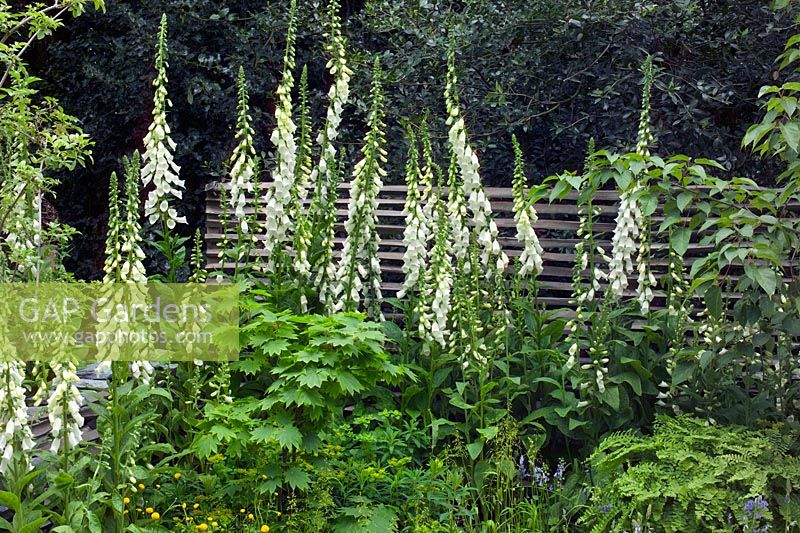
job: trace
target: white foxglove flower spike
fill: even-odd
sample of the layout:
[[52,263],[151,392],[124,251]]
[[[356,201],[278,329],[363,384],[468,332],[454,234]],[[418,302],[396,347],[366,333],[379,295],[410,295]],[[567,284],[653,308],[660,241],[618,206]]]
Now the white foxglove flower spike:
[[425,261],[428,254],[428,230],[429,224],[425,217],[422,194],[420,188],[422,177],[421,170],[419,165],[416,136],[409,126],[407,132],[409,147],[407,158],[406,171],[407,196],[403,211],[406,223],[403,239],[405,250],[403,258],[403,272],[405,276],[403,286],[397,295],[400,299],[417,289],[421,275],[425,269]]
[[0,475],[8,474],[13,458],[13,454],[17,452],[26,452],[34,448],[33,434],[29,425],[26,402],[26,391],[24,384],[25,364],[17,361],[0,362],[0,379],[2,383],[0,390]]
[[371,318],[383,318],[380,308],[381,302],[381,274],[378,250],[380,239],[377,233],[377,197],[382,187],[386,172],[383,167],[387,160],[384,115],[384,98],[382,84],[382,74],[379,58],[375,59],[370,95],[372,103],[368,119],[369,128],[362,150],[362,157],[354,167],[348,206],[348,217],[345,223],[346,236],[337,272],[338,284],[334,293],[338,296],[335,309],[339,311],[355,311],[362,305]]
[[523,250],[519,260],[519,267],[518,274],[523,277],[531,274],[538,275],[542,273],[543,267],[543,251],[533,226],[539,220],[534,205],[527,201],[528,194],[521,149],[516,136],[512,136],[515,158],[513,186],[513,209],[517,232],[517,238],[523,245]]
[[450,128],[448,135],[450,145],[455,156],[463,185],[464,193],[480,249],[480,261],[484,271],[488,274],[502,274],[510,261],[498,242],[498,229],[493,217],[491,205],[484,192],[479,172],[479,164],[477,156],[468,142],[466,128],[461,112],[457,94],[457,80],[455,69],[454,45],[451,45],[449,50],[447,80],[445,95],[448,115],[447,124]]
[[142,157],[141,179],[144,187],[152,185],[145,203],[145,215],[151,224],[161,221],[170,229],[174,229],[177,224],[186,224],[186,218],[178,215],[172,205],[172,201],[183,198],[184,181],[179,178],[180,168],[174,161],[173,152],[177,146],[170,136],[170,128],[166,119],[166,111],[172,105],[167,95],[167,78],[166,71],[168,67],[166,38],[167,32],[167,22],[166,15],[162,15],[155,66],[157,74],[153,84],[155,88],[153,115],[153,120],[144,139],[145,151]]
[[277,90],[278,101],[275,112],[276,124],[270,139],[275,148],[275,166],[272,173],[272,186],[268,189],[266,197],[266,219],[264,225],[264,244],[267,270],[273,272],[283,256],[285,244],[292,241],[289,237],[291,220],[289,216],[294,188],[297,147],[295,139],[296,126],[292,119],[293,113],[292,92],[294,85],[294,77],[292,72],[295,67],[296,11],[296,0],[292,0],[286,47],[283,62],[282,78]]
[[79,411],[85,400],[76,386],[79,380],[74,363],[70,362],[51,363],[55,377],[52,384],[53,390],[48,400],[47,409],[53,437],[50,450],[55,453],[65,445],[64,453],[74,448],[82,441],[81,429],[85,420]]
[[231,169],[229,173],[231,186],[229,204],[238,223],[241,234],[248,234],[250,230],[245,210],[247,203],[248,194],[252,194],[254,189],[253,181],[256,173],[256,154],[253,142],[254,131],[251,125],[251,119],[249,109],[249,98],[247,90],[244,69],[240,66],[238,76],[238,107],[237,130],[235,137],[238,143],[233,151],[230,162]]

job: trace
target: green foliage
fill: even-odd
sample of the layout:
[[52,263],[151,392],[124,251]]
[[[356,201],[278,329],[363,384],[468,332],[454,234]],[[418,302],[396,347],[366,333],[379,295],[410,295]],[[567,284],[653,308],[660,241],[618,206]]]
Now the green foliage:
[[[755,526],[765,526],[770,532],[795,527],[800,514],[800,501],[793,489],[800,480],[800,459],[797,455],[799,434],[796,427],[780,426],[757,430],[740,427],[716,427],[688,417],[659,417],[652,437],[641,437],[629,431],[612,435],[604,440],[590,458],[594,485],[591,503],[580,523],[594,531],[648,530],[659,531],[750,531]],[[752,507],[759,495],[767,502],[768,506]]]
[[254,450],[274,460],[274,479],[264,483],[264,491],[271,492],[285,483],[293,489],[306,489],[311,482],[301,457],[317,450],[320,444],[320,433],[332,420],[342,415],[345,401],[356,396],[366,399],[378,383],[395,383],[408,372],[390,361],[384,349],[385,338],[377,324],[365,322],[361,316],[352,314],[318,315],[292,315],[288,312],[274,313],[261,300],[263,292],[255,289],[246,304],[247,324],[242,328],[243,344],[251,350],[230,366],[234,374],[233,401],[207,405],[199,433],[194,438],[193,449],[201,458],[208,458],[224,446],[231,457],[244,458]]

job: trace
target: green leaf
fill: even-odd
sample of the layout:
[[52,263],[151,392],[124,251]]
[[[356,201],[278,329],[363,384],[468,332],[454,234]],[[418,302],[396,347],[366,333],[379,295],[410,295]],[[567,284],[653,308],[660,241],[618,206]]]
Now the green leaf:
[[273,339],[266,343],[261,346],[261,350],[268,355],[276,355],[281,353],[289,347],[289,342],[285,339]]
[[342,370],[337,370],[331,373],[331,377],[335,380],[346,393],[353,394],[362,390],[363,390],[364,386],[354,375],[349,372]]
[[797,152],[800,145],[800,122],[796,120],[791,120],[780,125],[780,130],[787,144],[793,151]]
[[673,249],[678,255],[683,256],[688,249],[691,236],[691,232],[689,228],[683,226],[674,228],[671,234],[670,242]]
[[497,426],[492,426],[488,428],[477,429],[477,432],[483,437],[485,441],[489,441],[493,439],[497,436],[499,429]]
[[206,458],[218,452],[219,439],[212,435],[206,434],[200,436],[195,439],[192,445],[193,448],[199,456]]
[[481,453],[483,449],[484,445],[484,441],[478,441],[471,443],[466,446],[468,453],[472,460],[475,460]]
[[288,449],[295,448],[300,448],[302,441],[302,435],[298,428],[293,425],[284,425],[276,428],[275,435],[281,447]]
[[233,370],[239,371],[247,375],[255,375],[261,371],[262,367],[262,360],[250,357],[248,358],[241,359],[231,365]]
[[296,490],[306,490],[310,484],[311,479],[305,471],[296,466],[291,466],[284,474],[284,478],[291,487]]
[[0,504],[16,512],[20,512],[20,506],[21,506],[19,498],[14,494],[10,492],[4,491],[0,491]]
[[682,192],[677,196],[676,203],[678,208],[682,213],[685,209],[691,202],[694,197],[693,193],[686,192]]
[[17,533],[38,533],[43,525],[48,521],[47,518],[39,518],[27,524],[19,529]]
[[219,441],[228,441],[236,438],[236,433],[232,430],[224,426],[220,425],[213,425],[209,432],[217,437]]
[[691,378],[694,372],[694,364],[690,362],[682,362],[677,365],[672,374],[672,385],[677,386]]
[[723,308],[721,288],[717,285],[713,285],[706,290],[705,297],[705,302],[711,316],[715,318],[720,318],[723,312]]
[[775,272],[770,268],[766,266],[756,266],[752,263],[745,263],[745,272],[748,277],[755,282],[770,296],[774,295],[777,285],[777,277]]

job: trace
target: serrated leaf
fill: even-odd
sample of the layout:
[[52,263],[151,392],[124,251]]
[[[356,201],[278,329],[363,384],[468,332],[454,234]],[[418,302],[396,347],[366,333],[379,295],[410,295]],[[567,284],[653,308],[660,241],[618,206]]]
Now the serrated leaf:
[[305,490],[310,485],[311,479],[308,474],[297,466],[291,466],[284,474],[284,478],[291,487],[296,490]]
[[219,442],[215,436],[207,434],[198,437],[193,441],[192,447],[200,457],[206,458],[216,453],[217,454]]

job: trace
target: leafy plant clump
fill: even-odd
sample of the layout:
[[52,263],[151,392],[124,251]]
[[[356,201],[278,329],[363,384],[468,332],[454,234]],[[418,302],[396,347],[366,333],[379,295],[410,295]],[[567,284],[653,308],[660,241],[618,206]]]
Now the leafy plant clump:
[[783,424],[759,430],[736,426],[712,426],[696,418],[659,416],[652,436],[639,436],[630,431],[613,434],[603,441],[590,458],[595,487],[591,496],[591,504],[581,521],[593,531],[656,531],[675,532],[700,531],[793,531],[800,522],[800,500],[795,489],[800,481],[800,429]]

